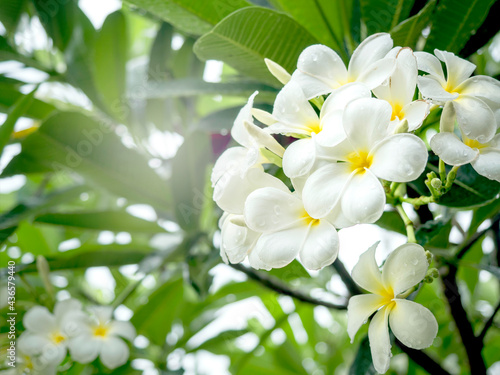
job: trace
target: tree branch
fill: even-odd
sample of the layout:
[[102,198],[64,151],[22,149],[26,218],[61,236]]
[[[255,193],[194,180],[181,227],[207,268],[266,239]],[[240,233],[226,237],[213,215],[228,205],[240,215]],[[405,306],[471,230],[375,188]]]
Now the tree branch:
[[361,294],[362,292],[361,290],[355,282],[347,271],[343,263],[337,258],[333,264],[332,265],[346,286],[350,294],[353,295]]
[[289,287],[282,283],[262,273],[253,270],[240,264],[230,264],[230,266],[246,274],[250,278],[258,282],[262,285],[281,294],[290,296],[300,301],[311,304],[316,305],[324,306],[328,308],[339,310],[344,310],[348,307],[345,305],[336,304],[325,301],[319,300],[310,296],[299,291],[290,289]]
[[399,346],[402,351],[407,354],[410,359],[429,373],[435,375],[451,375],[447,371],[442,368],[439,363],[438,363],[424,352],[420,350],[413,349],[406,346],[402,343],[399,340],[395,339],[395,343]]
[[457,253],[456,258],[459,259],[463,258],[467,252],[467,251],[471,249],[475,243],[477,241],[485,234],[492,229],[496,227],[496,226],[500,221],[500,214],[493,219],[489,227],[485,229],[480,232],[477,232],[466,241],[459,249]]
[[484,346],[484,338],[488,330],[492,325],[494,321],[494,319],[496,315],[500,309],[500,302],[499,302],[494,311],[490,317],[485,324],[483,328],[477,338],[481,341],[481,345]]

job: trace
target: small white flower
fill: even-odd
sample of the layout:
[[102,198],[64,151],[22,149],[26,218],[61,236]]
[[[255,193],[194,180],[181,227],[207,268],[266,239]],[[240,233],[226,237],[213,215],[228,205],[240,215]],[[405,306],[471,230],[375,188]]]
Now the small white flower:
[[304,186],[303,199],[307,211],[314,217],[324,217],[331,214],[334,225],[338,228],[360,223],[373,223],[381,216],[386,202],[385,193],[378,178],[398,182],[406,182],[414,180],[424,171],[428,154],[424,141],[412,134],[391,134],[388,129],[393,109],[386,101],[370,98],[356,100],[348,104],[342,116],[343,129],[346,135],[346,140],[326,151],[332,158],[342,162],[329,164],[320,168],[310,176]]
[[292,193],[288,190],[269,187],[256,190],[250,194],[245,203],[245,219],[247,224],[253,231],[262,233],[250,254],[249,259],[252,267],[267,269],[285,267],[298,256],[306,268],[313,270],[320,269],[332,263],[337,257],[339,244],[337,231],[327,218],[312,217],[305,209],[298,192]]
[[76,361],[82,363],[90,363],[99,356],[102,363],[108,368],[113,369],[126,363],[129,356],[129,349],[127,345],[121,338],[122,337],[132,342],[136,336],[136,330],[130,322],[112,320],[112,315],[113,309],[108,306],[98,306],[90,309],[91,315],[81,321],[80,330],[78,336],[70,340],[69,346],[71,357]]
[[81,309],[82,307],[80,302],[74,299],[69,299],[56,303],[53,315],[46,307],[36,306],[29,310],[23,317],[23,323],[26,330],[20,335],[19,342],[22,347],[24,352],[32,356],[36,356],[38,360],[48,364],[53,364],[57,365],[61,363],[66,356],[69,339],[76,334],[78,329],[77,323],[84,315]]
[[47,361],[42,352],[38,354],[33,353],[29,353],[26,351],[33,351],[33,347],[29,348],[25,348],[26,341],[19,340],[17,345],[16,352],[16,362],[15,369],[12,369],[12,372],[0,372],[0,374],[9,375],[22,375],[26,374],[35,375],[55,375],[57,371],[56,370],[59,363]]
[[449,132],[442,132],[432,137],[430,144],[432,149],[446,164],[458,166],[470,163],[477,173],[492,180],[500,181],[500,134],[495,135],[489,142],[481,143],[475,140],[468,138],[462,133],[462,141],[455,133]]
[[323,45],[314,45],[305,49],[299,57],[296,70],[291,79],[300,85],[308,99],[327,94],[348,83],[357,82],[365,84],[370,89],[380,86],[388,78],[395,68],[395,59],[386,56],[393,46],[393,41],[388,33],[379,33],[371,36],[364,40],[355,50],[347,68],[338,54],[330,48]]
[[389,52],[387,57],[396,58],[396,68],[390,77],[387,85],[383,85],[378,87],[373,90],[374,94],[380,99],[386,100],[392,106],[391,128],[396,129],[402,120],[407,120],[408,124],[408,130],[413,131],[420,127],[429,112],[429,105],[426,101],[420,100],[413,100],[417,83],[418,70],[417,67],[417,62],[412,50],[409,48],[396,47]]
[[[500,83],[491,77],[483,76],[470,77],[476,66],[468,61],[460,58],[449,52],[437,50],[433,52],[438,58],[426,52],[415,52],[419,69],[430,74],[418,78],[418,86],[424,98],[428,98],[437,104],[443,104],[452,101],[458,124],[462,132],[469,138],[484,143],[490,141],[497,129],[494,111],[500,109]],[[449,119],[448,116],[442,116],[441,120],[451,120],[452,124],[441,124],[442,128],[453,128],[454,118]],[[441,64],[441,60],[446,64],[447,76],[445,77]]]
[[226,264],[231,263],[241,263],[252,250],[261,234],[248,228],[243,215],[237,215],[224,213],[219,222],[219,226],[221,229],[221,240],[220,253],[223,260]]
[[347,330],[352,342],[361,325],[365,323],[372,314],[376,312],[369,326],[369,338],[373,364],[378,373],[384,373],[388,370],[391,356],[391,347],[388,326],[390,325],[392,331],[398,340],[408,347],[415,349],[423,349],[431,345],[438,332],[438,324],[432,312],[418,303],[406,300],[398,296],[419,283],[425,276],[429,265],[423,248],[419,245],[410,243],[400,246],[389,255],[384,265],[381,274],[375,259],[376,243],[360,256],[359,260],[352,272],[352,277],[356,283],[373,294],[358,295],[350,298],[348,306],[348,325]]

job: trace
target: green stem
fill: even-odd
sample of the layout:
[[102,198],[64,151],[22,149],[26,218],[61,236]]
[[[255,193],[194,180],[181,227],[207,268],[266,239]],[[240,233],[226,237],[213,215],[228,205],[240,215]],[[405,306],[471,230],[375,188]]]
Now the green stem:
[[441,159],[439,159],[439,175],[441,179],[441,180],[444,184],[446,180],[446,173],[445,164],[443,160]]
[[399,200],[403,202],[409,203],[415,206],[419,206],[426,205],[430,203],[434,203],[435,201],[434,197],[430,196],[421,196],[417,198],[410,198],[398,197]]
[[408,216],[404,210],[404,209],[401,203],[395,205],[395,206],[403,221],[406,229],[408,241],[410,243],[417,243],[416,239],[415,234],[413,223]]

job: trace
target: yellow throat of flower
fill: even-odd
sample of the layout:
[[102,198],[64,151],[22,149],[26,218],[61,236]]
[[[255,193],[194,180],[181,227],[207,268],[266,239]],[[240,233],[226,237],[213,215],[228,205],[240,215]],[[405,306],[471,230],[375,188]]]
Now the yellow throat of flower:
[[464,137],[463,136],[463,140],[464,144],[473,149],[477,149],[479,150],[486,147],[490,147],[488,143],[481,143],[476,140],[471,139]]
[[56,332],[51,335],[51,337],[52,341],[57,344],[59,344],[65,341],[66,339],[65,335],[64,337],[60,332]]
[[109,329],[108,327],[101,325],[99,325],[94,328],[93,333],[94,336],[97,337],[103,338],[107,336]]
[[364,173],[366,169],[370,168],[373,161],[373,156],[366,151],[356,151],[358,152],[353,152],[347,155],[346,160],[349,164],[352,172],[356,171],[358,173]]
[[322,129],[320,122],[319,121],[314,121],[307,124],[306,123],[307,131],[308,129],[310,135],[312,135],[312,133],[318,134]]
[[304,209],[301,218],[303,219],[306,226],[314,226],[319,224],[321,220],[312,218]]
[[396,120],[397,117],[400,121],[405,116],[404,112],[402,110],[403,106],[398,102],[394,103],[391,103],[392,109],[391,121]]

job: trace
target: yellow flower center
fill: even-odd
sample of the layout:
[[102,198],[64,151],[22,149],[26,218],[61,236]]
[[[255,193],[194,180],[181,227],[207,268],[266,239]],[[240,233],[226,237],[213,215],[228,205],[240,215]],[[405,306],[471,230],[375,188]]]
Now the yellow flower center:
[[24,356],[25,365],[24,363],[25,368],[29,370],[33,370],[34,368],[33,363],[30,357],[28,356]]
[[319,224],[321,220],[312,218],[304,209],[303,212],[303,213],[301,218],[304,219],[305,225],[308,226],[314,226]]
[[317,133],[321,132],[322,128],[320,123],[319,120],[317,121],[313,121],[309,123],[306,124],[307,129],[312,136],[312,133],[319,134]]
[[381,296],[382,296],[384,300],[383,301],[384,305],[393,307],[392,306],[394,303],[393,299],[395,298],[393,289],[391,288],[388,289],[384,288],[381,292]]
[[346,160],[349,164],[352,172],[356,171],[358,173],[364,173],[366,169],[370,168],[373,161],[373,156],[369,155],[368,151],[356,151],[358,152],[353,152],[347,155]]
[[107,327],[100,325],[94,328],[94,336],[103,338],[107,336],[109,330],[108,327]]
[[64,336],[59,332],[56,332],[51,335],[51,337],[52,341],[57,344],[59,344],[66,340],[66,337]]
[[399,103],[398,102],[394,103],[391,103],[392,107],[392,112],[391,121],[395,120],[397,118],[401,120],[404,116],[405,115],[403,111],[402,110],[403,106]]
[[489,146],[489,144],[485,143],[481,143],[476,140],[471,139],[464,137],[464,144],[474,149],[475,148],[479,150],[481,149]]
[[454,87],[456,87],[455,83],[450,80],[448,80],[446,84],[446,86],[444,86],[445,91],[446,91],[451,94],[460,94],[460,92]]

